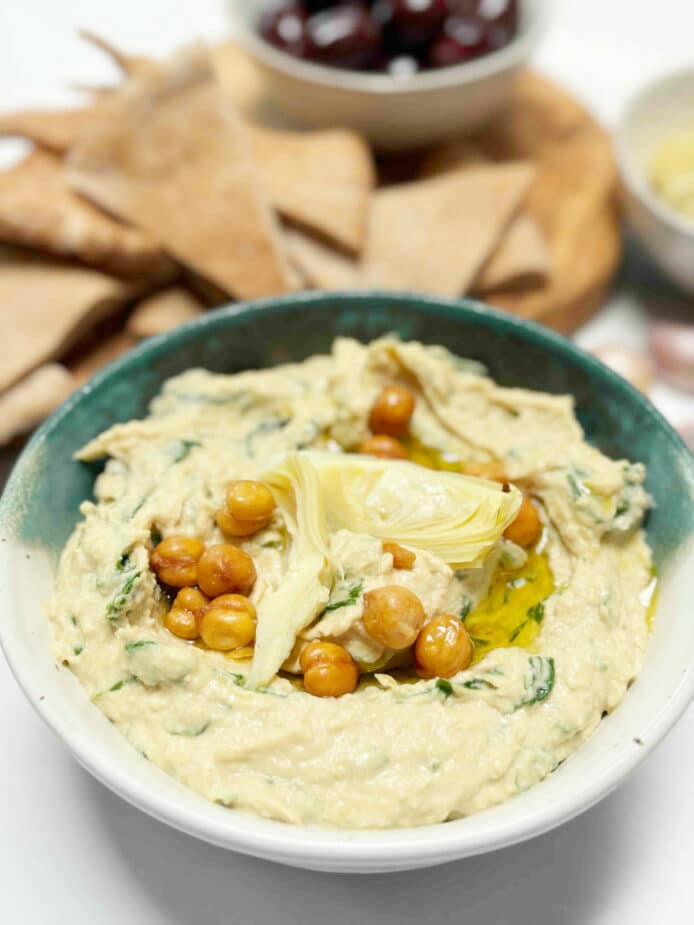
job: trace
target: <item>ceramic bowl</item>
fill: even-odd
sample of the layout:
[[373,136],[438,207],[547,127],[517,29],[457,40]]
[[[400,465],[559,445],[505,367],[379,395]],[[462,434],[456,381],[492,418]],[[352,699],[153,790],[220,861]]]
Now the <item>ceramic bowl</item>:
[[[151,339],[97,375],[50,418],[27,445],[0,501],[0,640],[14,674],[33,706],[88,770],[116,793],[151,815],[197,837],[237,851],[296,866],[325,871],[376,872],[425,867],[498,848],[537,835],[588,808],[620,782],[662,738],[690,702],[694,688],[694,622],[690,616],[694,592],[694,459],[657,411],[625,381],[557,334],[469,301],[453,302],[393,294],[301,294],[214,311],[164,336]],[[608,455],[642,460],[648,467],[648,488],[657,503],[648,521],[648,536],[662,581],[659,603],[645,667],[620,707],[602,722],[590,741],[539,785],[494,808],[462,820],[414,829],[364,832],[295,827],[209,803],[146,761],[89,700],[70,670],[55,664],[43,605],[51,591],[57,556],[79,517],[78,503],[91,496],[96,467],[73,461],[73,452],[109,425],[143,415],[164,380],[194,365],[228,373],[301,359],[328,348],[336,335],[350,335],[365,341],[394,330],[404,338],[447,345],[455,353],[482,361],[500,383],[574,395],[579,418],[590,440]]]
[[500,111],[509,100],[515,75],[534,49],[544,29],[549,5],[547,0],[522,0],[519,33],[505,48],[465,64],[428,72],[405,79],[333,68],[297,59],[274,48],[258,36],[258,23],[264,12],[278,5],[279,0],[231,0],[232,22],[236,37],[260,68],[269,96],[278,107],[300,124],[316,127],[348,127],[361,133],[380,150],[396,150],[420,146],[480,127]]
[[694,295],[694,222],[669,207],[651,188],[648,177],[649,165],[659,145],[671,134],[685,130],[694,131],[694,67],[665,76],[649,83],[637,93],[625,109],[616,131],[615,142],[618,162],[623,183],[627,216],[630,224],[645,248],[662,270],[686,291]]

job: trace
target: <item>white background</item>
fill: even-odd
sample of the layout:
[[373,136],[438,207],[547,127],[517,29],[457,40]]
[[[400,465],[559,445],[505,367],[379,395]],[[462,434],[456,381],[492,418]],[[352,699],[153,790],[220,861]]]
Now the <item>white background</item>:
[[[532,842],[491,855],[412,874],[354,878],[304,873],[251,860],[199,843],[152,820],[115,797],[84,773],[25,703],[4,662],[0,662],[0,922],[10,925],[83,925],[217,925],[296,925],[371,923],[473,923],[477,925],[639,925],[659,921],[672,925],[694,922],[691,843],[694,836],[694,713],[691,709],[669,737],[620,790],[579,819]],[[109,79],[114,74],[100,56],[74,39],[74,28],[86,25],[135,50],[160,51],[197,36],[223,36],[227,25],[223,0],[0,0],[0,108],[66,102],[66,84]],[[557,0],[553,27],[537,59],[538,66],[571,86],[607,123],[613,123],[625,98],[649,75],[694,59],[694,5],[688,0]],[[665,289],[635,254],[607,310],[578,336],[587,345],[610,341],[640,343],[645,317],[663,307],[683,315],[688,308],[681,298]],[[692,404],[660,387],[655,398],[675,419],[691,414]]]

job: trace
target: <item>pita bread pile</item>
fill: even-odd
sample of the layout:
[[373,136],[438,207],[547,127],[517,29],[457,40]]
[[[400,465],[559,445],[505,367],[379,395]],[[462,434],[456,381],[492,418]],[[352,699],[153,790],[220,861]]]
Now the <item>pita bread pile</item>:
[[27,431],[102,365],[130,349],[140,339],[168,331],[222,301],[251,299],[303,288],[372,288],[431,293],[451,297],[547,284],[551,264],[541,227],[525,208],[537,171],[532,158],[494,159],[467,144],[449,145],[399,163],[377,163],[363,138],[348,130],[299,132],[250,120],[246,104],[254,89],[248,68],[228,44],[212,51],[192,46],[163,61],[125,54],[95,35],[83,35],[113,58],[125,78],[119,87],[92,89],[92,102],[80,108],[0,114],[0,136],[18,136],[33,142],[34,150],[16,166],[0,173],[0,309],[10,341],[0,379],[0,443]]

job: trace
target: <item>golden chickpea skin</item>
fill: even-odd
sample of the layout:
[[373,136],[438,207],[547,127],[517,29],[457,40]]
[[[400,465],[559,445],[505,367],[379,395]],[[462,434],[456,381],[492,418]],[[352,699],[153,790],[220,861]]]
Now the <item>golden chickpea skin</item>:
[[411,570],[414,566],[416,559],[416,555],[413,551],[406,548],[397,543],[383,541],[382,546],[383,552],[391,554],[393,559],[393,568],[398,569]]
[[197,585],[198,564],[204,550],[204,544],[198,538],[179,535],[174,535],[161,541],[152,551],[150,555],[150,564],[160,581],[173,587],[182,588]]
[[536,507],[528,497],[524,496],[521,506],[515,519],[505,530],[504,537],[523,547],[530,547],[539,539],[542,529],[542,524]]
[[410,590],[398,585],[391,585],[369,591],[364,596],[364,604],[362,618],[365,628],[369,635],[387,648],[398,650],[406,649],[414,643],[426,619],[426,614],[420,599]]
[[386,459],[407,459],[407,454],[405,448],[400,441],[390,436],[383,434],[377,434],[368,438],[361,443],[358,449],[359,453],[366,455],[370,455]]
[[237,547],[230,544],[218,544],[206,548],[200,559],[198,565],[198,584],[203,593],[212,599],[224,594],[233,593],[248,595],[252,591],[256,578],[256,571],[253,561],[249,555]]
[[338,697],[351,692],[356,688],[359,675],[358,667],[347,650],[338,644],[320,640],[316,640],[308,645],[301,654],[300,663],[303,674],[303,682],[305,690],[314,696],[327,697]]
[[254,640],[256,627],[256,611],[254,606],[245,596],[238,594],[224,594],[211,601],[202,613],[200,621],[200,635],[204,643],[211,649],[219,651],[227,651],[247,646]]
[[215,518],[217,524],[224,533],[230,536],[239,537],[244,537],[252,535],[267,525],[268,521],[238,521],[225,507],[218,511]]
[[231,484],[227,491],[225,508],[221,509],[216,516],[216,521],[219,527],[226,533],[232,536],[242,537],[251,535],[263,528],[269,523],[275,508],[275,502],[271,492],[263,483],[251,480],[240,480]]
[[178,593],[170,609],[164,619],[164,626],[174,635],[185,640],[196,640],[199,635],[198,623],[202,613],[209,602],[206,596],[195,588],[183,588]]
[[275,502],[272,494],[268,487],[261,482],[250,480],[239,480],[228,487],[226,498],[226,503],[229,513],[239,521],[269,521],[275,508]]
[[369,424],[371,431],[375,434],[384,434],[394,437],[402,437],[408,432],[415,405],[415,396],[411,390],[402,385],[385,387],[377,398],[370,413]]
[[415,645],[415,664],[418,674],[425,678],[437,677],[448,678],[468,667],[472,659],[473,647],[470,637],[459,617],[447,613],[436,616],[424,626],[420,632]]

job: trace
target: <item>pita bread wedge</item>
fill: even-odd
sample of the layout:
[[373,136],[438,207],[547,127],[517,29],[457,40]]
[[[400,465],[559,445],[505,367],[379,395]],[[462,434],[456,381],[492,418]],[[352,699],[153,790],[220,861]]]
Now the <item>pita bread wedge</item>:
[[285,229],[285,241],[289,258],[303,278],[311,288],[330,290],[362,288],[361,268],[358,262],[331,247],[323,242],[300,231],[292,229]]
[[125,53],[104,37],[90,30],[82,29],[78,31],[79,37],[96,48],[104,52],[125,76],[130,77],[145,75],[152,69],[156,67],[156,63],[150,57]]
[[[370,193],[375,181],[375,172],[370,149],[361,136],[346,130],[301,132],[262,127],[249,124],[253,155],[260,171],[267,195],[273,205],[285,218],[322,235],[348,251],[359,252],[364,240]],[[160,67],[154,59],[127,54],[99,36],[89,32],[81,32],[81,36],[105,52],[127,77],[146,77]],[[244,94],[239,91],[239,70],[243,71],[243,54],[240,50],[233,57],[229,48],[212,51],[212,60],[217,73],[228,73],[231,60],[235,61],[233,80],[228,79],[225,86],[238,107],[244,107]]]
[[129,317],[126,327],[126,333],[136,339],[142,339],[169,331],[183,323],[196,317],[204,312],[205,306],[187,289],[182,286],[173,286],[149,297],[138,304]]
[[418,173],[421,178],[428,178],[441,175],[460,167],[489,162],[488,156],[474,143],[466,140],[458,140],[440,144],[429,153],[420,164]]
[[173,273],[174,264],[145,233],[125,225],[105,213],[72,191],[68,185],[62,163],[44,151],[36,150],[14,168],[0,172],[0,242],[33,248],[60,256],[74,258],[119,276],[140,278],[146,276]]
[[63,365],[52,363],[41,366],[19,382],[0,395],[0,445],[4,445],[16,436],[26,433],[35,427],[67,398],[75,388],[75,382],[69,371]]
[[[512,220],[494,252],[480,272],[472,287],[472,291],[477,294],[484,294],[494,290],[512,288],[528,288],[545,284],[550,273],[550,257],[543,230],[535,218],[523,212]],[[420,167],[420,176],[425,177],[439,176],[459,167],[490,162],[488,155],[478,146],[468,141],[463,140],[449,142],[438,146],[425,158]]]
[[64,154],[76,141],[80,134],[90,127],[98,117],[101,103],[96,103],[92,106],[70,109],[38,109],[5,113],[0,113],[0,137],[15,137],[27,139],[39,147],[60,155]]
[[361,250],[365,237],[370,195],[375,181],[374,166],[369,148],[361,137],[347,130],[304,132],[283,131],[254,126],[249,128],[255,156],[270,200],[283,217],[325,237],[347,251],[357,253]]
[[200,48],[177,55],[159,69],[129,82],[105,105],[104,118],[84,133],[69,156],[69,177],[74,188],[100,205],[153,235],[170,254],[237,298],[251,298],[287,291],[289,284],[277,225],[260,187],[250,152],[250,143],[239,117],[217,85],[209,60]]
[[551,267],[551,260],[544,234],[537,220],[522,212],[513,219],[498,246],[478,275],[472,286],[472,292],[481,294],[496,290],[511,288],[528,288],[544,285],[549,278]]
[[105,337],[90,345],[88,349],[81,348],[75,357],[68,363],[68,367],[75,383],[75,387],[80,386],[90,379],[94,374],[108,364],[126,353],[134,347],[136,343],[135,339],[123,333],[117,333]]
[[211,48],[210,52],[217,77],[225,92],[229,94],[238,108],[244,113],[271,125],[284,128],[290,125],[288,118],[279,109],[273,105],[267,94],[262,72],[247,52],[235,40],[229,40]]
[[366,285],[388,289],[420,291],[452,297],[458,296],[468,291],[473,280],[498,243],[507,226],[520,207],[534,176],[534,167],[528,161],[501,165],[464,166],[438,177],[381,189],[374,195],[363,262]]
[[135,293],[135,288],[95,270],[44,261],[6,258],[0,262],[0,317],[4,334],[5,355],[0,370],[0,390],[6,388],[43,363],[61,355],[81,336],[97,322],[124,306]]

